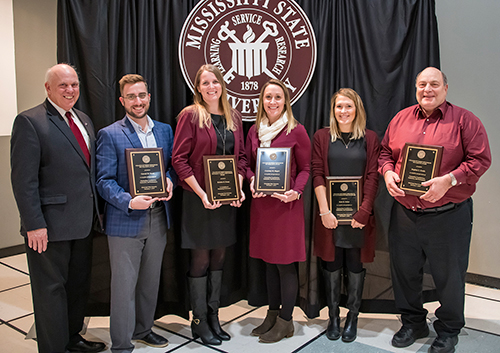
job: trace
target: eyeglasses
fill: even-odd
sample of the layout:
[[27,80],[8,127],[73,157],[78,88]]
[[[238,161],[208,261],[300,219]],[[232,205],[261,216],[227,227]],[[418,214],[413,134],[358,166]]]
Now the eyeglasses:
[[139,95],[131,94],[129,94],[123,97],[124,98],[129,101],[133,101],[138,97],[142,100],[147,99],[145,98],[149,95],[145,92],[141,92],[143,93],[139,93]]

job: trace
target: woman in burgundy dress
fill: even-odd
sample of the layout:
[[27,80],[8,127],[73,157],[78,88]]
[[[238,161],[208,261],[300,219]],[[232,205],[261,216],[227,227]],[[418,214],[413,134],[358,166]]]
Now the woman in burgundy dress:
[[[366,114],[360,97],[353,89],[343,88],[334,94],[331,100],[330,126],[316,132],[313,141],[312,167],[313,183],[319,207],[315,225],[314,250],[315,255],[321,258],[326,287],[326,294],[330,320],[326,334],[329,339],[336,340],[341,337],[340,330],[339,305],[341,289],[341,274],[343,270],[346,282],[347,302],[348,313],[342,334],[342,341],[353,342],[357,335],[357,320],[362,296],[365,273],[362,263],[373,261],[374,255],[375,230],[373,221],[372,208],[378,185],[377,162],[380,147],[376,133],[366,129]],[[330,210],[327,201],[326,176],[362,176],[362,199],[359,210],[355,213],[349,225],[339,225],[336,217]]]
[[174,141],[172,156],[173,166],[177,173],[183,190],[181,230],[181,248],[190,249],[191,257],[188,279],[193,317],[191,327],[194,338],[200,337],[205,344],[220,345],[222,340],[230,340],[230,335],[221,328],[218,316],[222,278],[222,270],[225,258],[226,248],[236,242],[236,209],[246,197],[242,190],[240,201],[234,201],[229,205],[222,206],[220,202],[210,202],[205,191],[205,178],[203,164],[203,155],[235,155],[240,182],[240,188],[247,168],[241,115],[229,105],[224,81],[220,70],[213,65],[203,65],[196,74],[194,85],[194,104],[183,109],[179,115]]
[[[246,148],[249,165],[247,176],[249,180],[253,198],[251,206],[250,239],[249,251],[251,257],[261,259],[266,263],[266,277],[269,305],[269,309],[263,323],[252,331],[252,335],[260,337],[260,341],[267,343],[276,342],[285,337],[291,337],[294,332],[292,313],[296,300],[298,289],[298,277],[295,262],[306,260],[305,247],[304,209],[301,197],[310,173],[310,139],[304,127],[295,120],[291,109],[289,92],[284,84],[277,80],[271,80],[262,87],[255,125],[251,127],[247,136]],[[290,161],[290,189],[284,193],[274,193],[270,196],[255,192],[255,175],[257,147],[287,147],[291,148]]]

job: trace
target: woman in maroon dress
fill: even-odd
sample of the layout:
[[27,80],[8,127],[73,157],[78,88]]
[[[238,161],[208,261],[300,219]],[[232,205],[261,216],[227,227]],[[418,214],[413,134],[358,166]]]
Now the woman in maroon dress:
[[196,74],[194,85],[194,104],[183,109],[179,115],[174,141],[172,156],[173,166],[179,177],[179,183],[183,188],[181,231],[181,248],[190,249],[191,259],[188,278],[193,316],[191,327],[194,338],[200,337],[205,344],[220,345],[222,340],[230,340],[230,335],[221,328],[218,316],[222,279],[222,270],[225,258],[226,248],[236,242],[236,209],[246,197],[241,190],[241,199],[223,207],[220,202],[210,202],[205,191],[205,178],[203,164],[203,155],[235,155],[241,187],[246,170],[246,160],[241,115],[229,105],[224,81],[220,70],[213,65],[203,65]]
[[[326,287],[326,294],[330,320],[326,334],[329,339],[336,340],[341,337],[340,330],[339,305],[341,288],[341,272],[344,271],[344,277],[347,281],[346,288],[348,313],[342,334],[342,341],[353,342],[357,335],[357,320],[362,296],[365,273],[362,263],[373,261],[374,255],[375,230],[373,221],[372,208],[378,185],[377,162],[380,147],[376,133],[366,129],[366,114],[360,97],[353,89],[343,88],[334,94],[331,100],[330,126],[316,132],[313,141],[312,167],[313,183],[319,207],[315,225],[314,250],[315,255],[321,258]],[[349,225],[339,225],[336,217],[330,210],[327,201],[326,176],[362,176],[362,199],[359,210],[355,213]]]
[[[250,217],[250,240],[249,251],[251,257],[261,259],[266,262],[266,277],[269,305],[269,309],[263,323],[252,331],[252,335],[260,337],[260,341],[267,343],[276,342],[285,337],[291,337],[294,332],[292,313],[296,300],[298,288],[298,278],[295,262],[306,260],[303,200],[300,198],[310,174],[310,139],[304,127],[293,117],[288,90],[282,82],[277,80],[271,80],[262,87],[255,125],[251,127],[247,137],[246,148],[249,165],[247,176],[249,180],[253,198]],[[275,193],[270,196],[255,192],[255,174],[257,147],[291,147],[290,164],[290,189],[282,194]]]

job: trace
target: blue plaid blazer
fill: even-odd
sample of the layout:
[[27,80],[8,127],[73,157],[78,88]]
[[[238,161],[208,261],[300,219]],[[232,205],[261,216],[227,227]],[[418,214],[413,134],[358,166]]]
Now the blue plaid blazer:
[[[126,117],[100,130],[97,136],[96,151],[97,180],[96,185],[99,194],[106,202],[104,220],[105,233],[110,236],[131,237],[138,235],[143,226],[147,210],[129,210],[128,206],[132,197],[129,192],[129,182],[127,173],[125,152],[125,148],[142,148],[142,145],[130,121]],[[176,175],[171,164],[171,158],[173,142],[173,133],[170,125],[156,121],[154,121],[153,133],[158,147],[162,147],[167,177],[171,179],[175,187],[176,181]],[[171,224],[171,215],[169,203],[165,201],[165,210],[169,228]]]

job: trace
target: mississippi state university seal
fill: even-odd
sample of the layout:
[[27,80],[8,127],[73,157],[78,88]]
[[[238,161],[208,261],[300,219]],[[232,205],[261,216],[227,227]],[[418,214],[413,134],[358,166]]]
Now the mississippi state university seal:
[[228,99],[233,108],[241,112],[244,120],[254,120],[256,115],[260,90],[263,84],[271,79],[280,79],[289,88],[292,104],[299,99],[306,89],[313,75],[316,62],[317,51],[314,31],[306,15],[296,2],[292,0],[281,1],[277,0],[201,0],[191,12],[185,22],[181,32],[179,43],[179,58],[183,75],[190,88],[194,89],[194,79],[199,67],[207,63],[217,66],[222,73],[228,92]]

